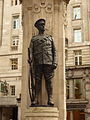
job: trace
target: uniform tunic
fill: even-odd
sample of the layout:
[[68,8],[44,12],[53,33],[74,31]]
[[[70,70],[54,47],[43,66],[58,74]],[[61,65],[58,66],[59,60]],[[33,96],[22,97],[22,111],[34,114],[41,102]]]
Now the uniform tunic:
[[33,62],[34,65],[45,64],[56,66],[57,65],[56,52],[56,51],[53,39],[52,38],[50,35],[38,35],[34,36],[31,40],[29,49],[30,51],[30,61]]

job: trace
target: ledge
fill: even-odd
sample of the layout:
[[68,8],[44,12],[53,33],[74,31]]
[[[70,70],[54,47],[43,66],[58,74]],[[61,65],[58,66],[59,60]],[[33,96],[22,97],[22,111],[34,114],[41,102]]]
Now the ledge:
[[10,97],[6,96],[4,97],[0,97],[0,106],[16,106],[17,104],[17,102],[16,97]]
[[69,99],[68,101],[67,99],[67,103],[66,107],[67,105],[67,110],[75,110],[79,109],[80,110],[85,109],[87,104],[88,104],[88,101],[87,100],[77,99]]
[[31,107],[25,112],[25,116],[28,117],[36,117],[34,116],[39,117],[53,117],[58,118],[59,116],[59,111],[57,107]]
[[70,66],[66,66],[66,70],[70,70],[77,69],[90,68],[90,64],[85,64],[83,65],[79,65],[75,66],[77,65]]

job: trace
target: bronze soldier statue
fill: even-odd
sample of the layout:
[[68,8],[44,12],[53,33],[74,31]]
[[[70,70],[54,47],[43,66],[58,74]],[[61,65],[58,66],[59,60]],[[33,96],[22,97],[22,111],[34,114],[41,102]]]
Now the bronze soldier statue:
[[40,92],[42,79],[42,75],[44,75],[46,87],[47,92],[48,96],[48,100],[47,104],[50,106],[54,106],[53,97],[53,93],[52,80],[54,76],[54,69],[56,69],[57,65],[56,55],[56,51],[53,39],[51,35],[48,35],[44,33],[45,31],[45,21],[46,23],[45,19],[40,19],[35,22],[34,26],[38,29],[39,33],[38,35],[32,37],[29,48],[29,63],[32,64],[33,64],[34,71],[35,85],[35,97],[32,103],[32,105],[36,105],[40,104],[38,102],[38,97]]

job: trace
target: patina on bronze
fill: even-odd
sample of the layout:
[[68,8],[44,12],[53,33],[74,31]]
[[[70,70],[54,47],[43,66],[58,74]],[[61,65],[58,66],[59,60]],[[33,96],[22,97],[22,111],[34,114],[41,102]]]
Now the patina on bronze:
[[[38,98],[41,88],[42,78],[43,75],[45,79],[46,88],[48,97],[48,102],[46,103],[50,106],[54,106],[53,97],[53,89],[52,82],[54,75],[54,68],[55,70],[57,66],[56,51],[53,39],[51,35],[49,35],[45,34],[45,21],[46,23],[45,19],[40,19],[36,21],[34,25],[38,30],[39,31],[38,35],[32,37],[29,48],[28,53],[29,51],[29,63],[32,67],[33,66],[34,75],[33,76],[35,80],[35,82],[32,82],[36,84],[31,87],[35,89],[32,91],[33,95],[35,91],[35,95],[33,99],[32,98],[32,102],[31,104],[36,106],[39,105]],[[32,72],[31,75],[32,77]]]

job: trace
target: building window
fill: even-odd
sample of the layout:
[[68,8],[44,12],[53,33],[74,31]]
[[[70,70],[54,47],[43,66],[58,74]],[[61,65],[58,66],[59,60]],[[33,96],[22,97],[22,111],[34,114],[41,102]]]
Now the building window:
[[82,87],[82,83],[81,85],[82,81],[79,79],[75,79],[74,82],[75,94],[75,99],[79,99],[83,97],[81,97],[82,95],[82,90],[83,92]]
[[74,32],[74,42],[78,43],[82,42],[82,38],[81,29],[75,29]]
[[84,109],[79,110],[78,108],[74,110],[67,110],[67,120],[85,120],[85,114]]
[[11,69],[14,70],[18,69],[18,58],[13,58],[15,59],[11,59]]
[[65,38],[65,47],[68,47],[68,38]]
[[18,48],[19,37],[18,36],[14,36],[13,38],[12,36],[11,46],[11,50],[17,50]]
[[15,95],[15,85],[11,85],[13,86],[10,86],[11,91],[11,95]]
[[67,80],[66,83],[66,98],[69,99],[69,89],[70,91],[69,84],[69,80]]
[[4,82],[1,82],[0,80],[0,92],[4,92]]
[[74,51],[74,53],[75,65],[82,65],[82,51],[80,50],[76,51]]
[[81,10],[80,6],[76,6],[78,7],[73,7],[73,19],[75,19],[76,20],[81,18]]
[[[68,99],[72,98],[75,99],[83,99],[84,97],[84,92],[85,92],[84,88],[84,84],[82,79],[72,79],[72,82],[71,80],[67,80],[66,88],[67,98]],[[72,93],[72,94],[71,95],[71,93]]]
[[13,16],[13,29],[19,29],[20,27],[20,22],[19,15],[15,16]]

